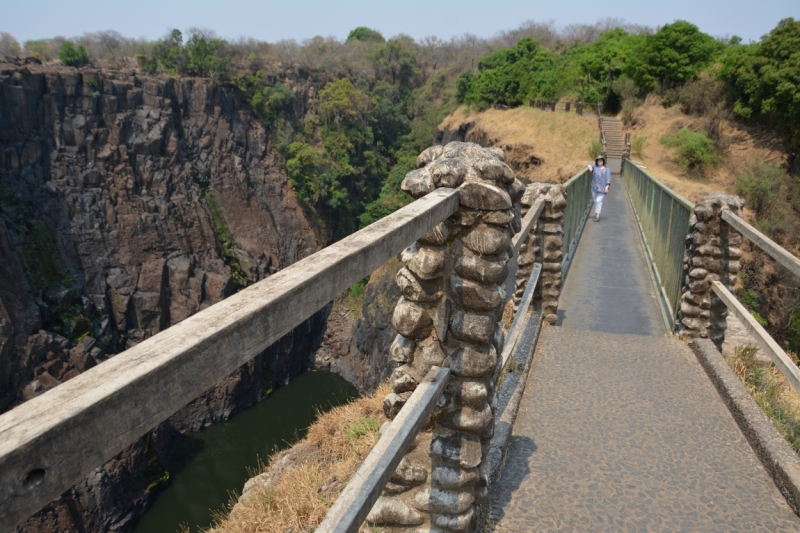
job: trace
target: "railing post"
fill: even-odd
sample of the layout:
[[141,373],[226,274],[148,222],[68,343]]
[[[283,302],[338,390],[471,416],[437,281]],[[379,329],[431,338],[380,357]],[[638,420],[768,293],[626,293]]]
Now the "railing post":
[[583,106],[584,106],[583,102],[577,102],[576,107],[576,112],[577,114],[582,116],[583,114]]
[[538,199],[545,200],[545,207],[534,229],[528,235],[524,243],[520,248],[516,278],[515,290],[513,298],[515,307],[519,305],[528,279],[535,263],[542,263],[542,271],[539,284],[534,293],[534,300],[542,300],[542,315],[551,325],[557,322],[557,309],[562,277],[563,243],[564,232],[563,219],[567,202],[565,188],[560,185],[535,183],[527,186],[526,191],[520,202],[523,217]]
[[394,311],[393,324],[399,333],[392,345],[390,357],[398,365],[392,375],[393,392],[384,399],[384,411],[393,419],[432,364],[449,367],[452,375],[440,403],[436,406],[428,424],[432,432],[421,431],[366,520],[372,525],[430,530],[465,531],[471,527],[477,505],[488,496],[488,473],[483,459],[494,430],[495,389],[492,377],[501,361],[505,334],[498,323],[502,315],[507,264],[511,257],[511,236],[520,228],[520,210],[515,208],[526,189],[505,162],[504,153],[498,148],[484,148],[472,143],[452,142],[445,146],[434,146],[424,151],[417,160],[418,169],[407,174],[401,187],[417,199],[438,187],[458,188],[460,205],[459,211],[400,254],[404,266],[396,276],[402,295]]
[[710,338],[720,349],[724,338],[724,332],[727,327],[727,306],[711,291],[711,282],[718,281],[730,289],[740,269],[742,235],[722,220],[721,213],[728,209],[739,217],[744,202],[740,197],[716,193],[705,197],[697,203],[690,221],[689,233],[686,238],[686,251],[684,257],[684,282],[678,314],[678,334],[683,339]]
[[567,101],[565,103],[565,112],[570,112],[571,106],[571,102]]

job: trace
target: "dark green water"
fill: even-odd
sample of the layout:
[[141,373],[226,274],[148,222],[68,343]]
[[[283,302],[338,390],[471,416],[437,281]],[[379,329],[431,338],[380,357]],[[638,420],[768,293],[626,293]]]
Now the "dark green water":
[[275,451],[285,448],[305,435],[307,427],[315,420],[317,410],[327,410],[358,396],[355,388],[339,376],[323,371],[308,371],[295,379],[287,386],[276,391],[271,398],[237,415],[229,421],[221,423],[198,432],[181,436],[171,455],[171,483],[158,497],[154,505],[139,521],[134,533],[175,533],[181,524],[187,524],[194,533],[212,524],[212,511],[223,509],[234,492],[239,494],[251,471],[258,467],[259,459],[264,462]]

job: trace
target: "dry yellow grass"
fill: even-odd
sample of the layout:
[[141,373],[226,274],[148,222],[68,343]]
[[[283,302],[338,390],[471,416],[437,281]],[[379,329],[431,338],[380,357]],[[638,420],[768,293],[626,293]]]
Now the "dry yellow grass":
[[[510,164],[520,167],[516,170],[519,177],[539,182],[563,182],[581,169],[589,158],[588,149],[592,141],[599,138],[599,131],[595,115],[590,113],[581,117],[574,113],[549,112],[524,106],[508,110],[490,110],[474,113],[464,106],[444,119],[439,129],[449,128],[453,132],[463,124],[474,123],[469,140],[479,140],[504,149]],[[663,135],[676,131],[681,127],[702,128],[702,119],[683,114],[677,105],[665,109],[656,97],[649,97],[644,105],[634,111],[638,124],[624,130],[646,138],[642,156],[632,155],[633,159],[641,161],[651,175],[692,202],[711,192],[735,193],[735,175],[744,171],[751,161],[770,161],[785,162],[787,151],[777,136],[754,128],[748,128],[730,121],[723,121],[724,163],[703,175],[686,171],[677,162],[673,149],[663,146],[659,141]],[[530,165],[532,158],[540,161],[540,165]]]
[[742,173],[752,161],[772,161],[785,162],[786,153],[785,148],[777,136],[754,128],[750,129],[730,121],[724,121],[722,126],[723,142],[726,146],[723,153],[724,162],[716,168],[703,175],[687,171],[678,164],[673,149],[663,146],[659,141],[665,134],[674,132],[683,127],[702,129],[702,119],[683,114],[678,105],[666,108],[660,105],[656,97],[649,97],[645,105],[634,111],[639,123],[632,127],[625,129],[635,135],[646,137],[642,158],[632,155],[632,159],[643,161],[649,174],[694,203],[704,196],[713,192],[735,193],[735,175]]
[[280,467],[280,472],[273,472],[266,486],[259,486],[245,496],[227,516],[218,516],[216,525],[206,533],[262,533],[267,532],[306,531],[317,526],[378,439],[378,429],[386,420],[382,408],[382,400],[390,390],[389,384],[383,384],[372,395],[359,399],[321,415],[309,429],[307,437],[290,450],[272,457],[265,472],[276,466]]
[[460,125],[473,122],[475,126],[470,133],[471,140],[485,135],[486,141],[505,150],[510,164],[514,166],[518,177],[540,182],[562,182],[578,172],[590,159],[588,149],[593,139],[598,139],[598,124],[594,115],[579,116],[575,113],[549,112],[529,107],[520,107],[508,110],[489,110],[481,112],[472,112],[466,107],[462,107],[442,121],[439,130],[449,127],[451,131],[458,130]]

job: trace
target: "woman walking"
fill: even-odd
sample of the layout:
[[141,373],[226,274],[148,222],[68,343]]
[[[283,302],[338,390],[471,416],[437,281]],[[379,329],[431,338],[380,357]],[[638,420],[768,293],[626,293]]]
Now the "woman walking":
[[597,222],[600,220],[600,215],[602,207],[602,203],[605,196],[608,193],[611,181],[611,172],[605,165],[605,159],[602,155],[597,157],[594,164],[588,164],[587,167],[592,173],[591,189],[594,202],[594,208],[595,214],[594,221]]

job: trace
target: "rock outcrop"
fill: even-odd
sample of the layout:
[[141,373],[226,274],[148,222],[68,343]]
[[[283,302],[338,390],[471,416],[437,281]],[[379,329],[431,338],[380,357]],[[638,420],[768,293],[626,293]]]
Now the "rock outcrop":
[[[121,72],[0,64],[0,355],[0,412],[38,395],[152,335],[225,298],[247,284],[262,279],[316,250],[314,235],[288,183],[282,162],[270,145],[266,128],[248,112],[236,88],[210,85],[203,79],[162,79]],[[20,531],[125,531],[160,474],[140,470],[145,447],[144,441],[132,446],[22,527]],[[167,439],[171,431],[194,430],[224,418],[264,397],[265,391],[300,373],[324,315],[318,315],[186,407],[158,430]]]

